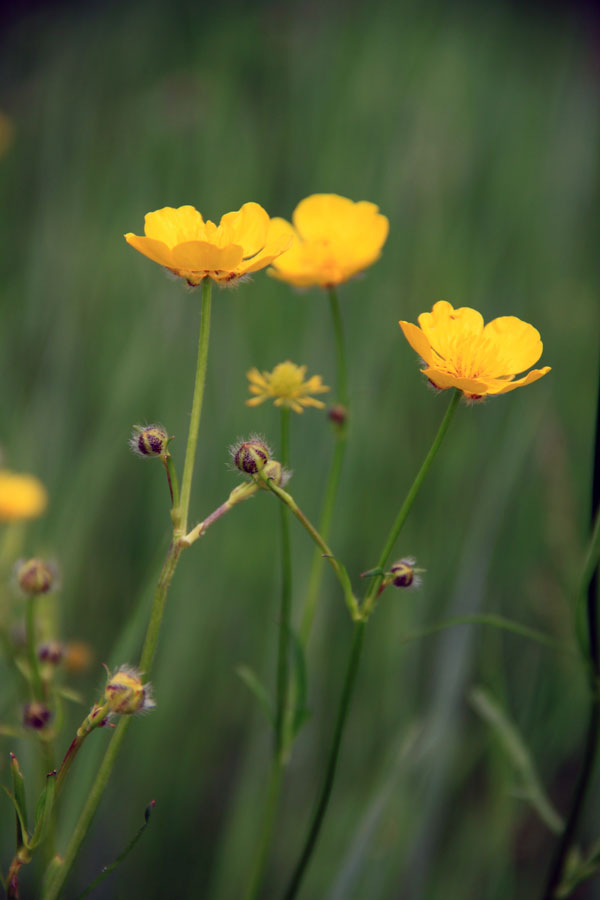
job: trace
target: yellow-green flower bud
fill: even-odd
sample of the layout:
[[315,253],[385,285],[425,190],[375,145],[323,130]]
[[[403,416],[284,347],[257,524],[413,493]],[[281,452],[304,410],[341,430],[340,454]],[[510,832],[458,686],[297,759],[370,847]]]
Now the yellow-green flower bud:
[[134,453],[143,457],[147,458],[164,456],[167,451],[168,444],[170,439],[167,433],[163,427],[155,424],[144,427],[138,426],[134,426],[133,434],[130,440],[130,445]]
[[253,475],[262,470],[268,462],[270,457],[270,451],[265,442],[257,438],[251,438],[250,440],[242,442],[238,445],[232,447],[232,453],[235,465],[242,472]]
[[41,702],[35,701],[25,705],[23,712],[23,723],[24,727],[40,731],[44,729],[50,721],[51,713],[47,706]]
[[57,579],[57,573],[55,567],[48,563],[38,558],[33,558],[18,565],[17,574],[17,579],[19,586],[23,592],[29,595],[36,595],[48,593],[55,586]]
[[[289,480],[291,473],[283,467],[279,461],[275,460],[269,460],[262,470],[263,475],[278,487],[284,486]],[[261,482],[259,486],[267,490],[268,490],[268,486]]]
[[152,698],[150,684],[143,684],[139,671],[131,667],[123,665],[108,679],[105,690],[105,701],[109,708],[110,712],[120,715],[129,715],[153,708],[155,704]]

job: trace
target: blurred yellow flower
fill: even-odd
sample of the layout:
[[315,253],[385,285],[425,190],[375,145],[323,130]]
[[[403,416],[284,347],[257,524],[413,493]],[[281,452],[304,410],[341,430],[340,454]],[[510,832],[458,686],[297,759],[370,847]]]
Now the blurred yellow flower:
[[426,365],[422,371],[434,386],[440,389],[457,388],[469,399],[478,399],[487,395],[502,394],[535,381],[550,371],[550,367],[530,370],[524,377],[514,380],[515,376],[536,363],[542,354],[543,347],[539,332],[532,326],[513,316],[498,317],[485,325],[480,313],[468,307],[454,309],[448,301],[440,301],[434,305],[431,313],[424,313],[419,316],[419,327],[406,321],[399,322],[405,336],[412,347],[422,358]]
[[39,517],[46,508],[48,499],[46,490],[40,481],[33,476],[17,474],[7,470],[0,470],[0,521],[12,521]]
[[124,236],[128,243],[143,254],[193,285],[198,285],[206,276],[220,283],[228,283],[265,267],[290,246],[292,238],[275,228],[266,211],[258,203],[248,202],[237,211],[223,215],[218,226],[210,220],[204,221],[201,215],[193,206],[167,207],[145,215],[145,237],[129,233]]
[[272,223],[276,234],[290,236],[293,242],[289,250],[275,261],[268,274],[299,287],[319,286],[329,288],[346,281],[371,265],[378,259],[388,234],[389,226],[388,219],[379,213],[376,205],[367,201],[356,202],[336,194],[314,194],[299,202],[292,216],[293,225],[282,219],[273,219]]
[[321,375],[315,375],[304,382],[307,367],[294,365],[290,360],[276,365],[272,372],[259,372],[258,368],[253,368],[246,373],[249,381],[249,391],[255,396],[245,402],[250,406],[256,406],[273,397],[275,406],[285,406],[298,413],[303,413],[303,406],[310,406],[318,408],[324,408],[325,404],[309,395],[329,391],[329,387],[323,385]]

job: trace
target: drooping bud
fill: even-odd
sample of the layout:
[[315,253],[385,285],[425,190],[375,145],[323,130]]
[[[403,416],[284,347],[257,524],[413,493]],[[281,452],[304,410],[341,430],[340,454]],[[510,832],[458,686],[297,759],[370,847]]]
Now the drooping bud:
[[235,466],[244,473],[254,475],[263,469],[270,459],[270,452],[269,448],[265,442],[257,438],[252,438],[237,445],[231,448]]
[[[265,477],[278,487],[283,487],[289,480],[291,476],[291,472],[283,467],[279,461],[271,459],[264,467],[262,472]],[[258,486],[268,490],[268,486],[261,482]]]
[[413,586],[417,586],[421,583],[418,573],[423,570],[415,569],[416,559],[408,557],[398,561],[391,566],[390,571],[391,582],[395,587],[402,588],[407,588]]
[[159,457],[164,456],[167,451],[168,444],[170,439],[165,429],[160,425],[153,424],[145,427],[139,426],[134,426],[133,432],[130,442],[131,449],[138,455],[146,458]]
[[25,562],[19,564],[17,570],[17,579],[19,586],[23,592],[29,595],[36,595],[48,593],[55,586],[57,579],[57,572],[54,566],[38,558],[33,558]]
[[328,411],[328,416],[331,422],[340,427],[345,425],[347,420],[348,414],[347,408],[341,404],[334,404]]
[[47,706],[41,702],[35,701],[25,705],[23,712],[23,723],[24,727],[40,731],[46,727],[51,717],[51,713]]
[[105,700],[111,712],[120,715],[131,715],[141,711],[150,709],[155,707],[155,703],[152,697],[150,684],[143,684],[139,671],[124,664],[108,679],[105,690]]
[[64,648],[62,644],[55,640],[50,640],[40,645],[37,650],[38,659],[42,662],[55,666],[59,664],[63,658],[64,652]]

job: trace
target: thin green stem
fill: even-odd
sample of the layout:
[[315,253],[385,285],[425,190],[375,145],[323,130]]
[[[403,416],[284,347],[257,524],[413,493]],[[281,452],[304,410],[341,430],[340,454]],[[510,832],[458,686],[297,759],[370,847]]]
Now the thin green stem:
[[295,897],[300,886],[315,846],[327,808],[334,781],[342,738],[358,670],[365,632],[366,621],[355,621],[352,644],[336,719],[335,728],[322,787],[318,801],[309,829],[308,835],[299,860],[285,894],[285,900],[291,900]]
[[348,402],[348,390],[347,369],[343,328],[340,305],[336,290],[330,287],[329,294],[329,300],[334,332],[336,352],[337,370],[337,393],[339,402],[347,408]]
[[344,566],[339,562],[326,542],[298,506],[291,495],[276,485],[261,473],[259,476],[271,491],[278,496],[281,501],[288,506],[292,513],[304,527],[315,543],[321,550],[324,557],[327,558],[334,571],[343,590],[345,599],[353,619],[358,617],[359,613],[358,604],[353,592],[348,574]]
[[[139,664],[140,669],[147,677],[150,672],[156,651],[168,590],[181,553],[186,545],[180,539],[186,531],[197,442],[206,377],[210,328],[211,296],[211,280],[205,277],[202,292],[202,311],[194,392],[179,506],[172,511],[174,532],[158,581]],[[74,861],[85,838],[109,779],[130,722],[132,718],[123,716],[112,736],[97,774],[66,851],[63,864],[50,875],[43,896],[43,900],[56,900],[72,867]]]
[[[382,551],[377,565],[379,569],[384,569],[388,561],[398,537],[404,525],[419,491],[439,450],[458,405],[461,394],[460,390],[455,390],[444,417],[429,451],[409,490],[392,527]],[[362,606],[362,613],[367,620],[372,611],[383,577],[381,575],[372,579],[371,585]]]
[[[285,727],[289,682],[289,650],[291,619],[292,574],[289,520],[289,508],[283,503],[280,508],[281,552],[282,578],[278,641],[275,734],[274,752],[277,759],[281,756],[285,740]],[[289,449],[290,437],[289,408],[281,407],[281,462],[284,467],[289,464],[290,453]]]
[[33,595],[28,595],[26,603],[26,637],[27,653],[30,671],[32,692],[36,701],[41,702],[44,700],[44,690],[39,668],[35,642],[35,616],[37,596]]
[[269,782],[263,817],[263,822],[258,847],[250,877],[247,891],[245,895],[245,900],[256,900],[260,895],[266,863],[270,846],[275,818],[279,802],[283,770],[283,760],[279,757],[274,759]]
[[167,452],[163,458],[163,462],[166,471],[171,499],[171,506],[173,510],[177,509],[179,505],[179,487],[177,474],[171,454]]
[[202,409],[206,376],[210,330],[212,280],[207,277],[202,281],[202,307],[198,349],[197,366],[191,415],[181,488],[180,502],[177,511],[177,525],[183,535],[187,532],[187,526],[197,442]]

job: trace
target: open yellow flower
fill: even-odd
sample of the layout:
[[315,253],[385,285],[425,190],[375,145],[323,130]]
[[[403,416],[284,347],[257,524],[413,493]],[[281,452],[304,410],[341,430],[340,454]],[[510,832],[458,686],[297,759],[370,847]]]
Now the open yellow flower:
[[379,213],[376,205],[366,201],[356,202],[336,194],[314,194],[301,201],[292,215],[293,225],[282,219],[274,219],[273,224],[277,234],[289,236],[292,240],[291,248],[276,260],[268,274],[299,287],[319,286],[329,288],[346,281],[371,265],[378,259],[388,234],[389,226],[388,219]]
[[290,360],[276,365],[272,372],[259,372],[258,368],[253,368],[246,373],[249,381],[249,390],[254,396],[245,402],[250,406],[256,406],[272,398],[276,406],[285,406],[298,413],[303,413],[303,406],[310,406],[323,409],[326,405],[321,401],[314,398],[310,394],[327,392],[330,388],[322,384],[321,375],[315,375],[304,381],[307,367],[294,365]]
[[543,347],[539,332],[532,326],[513,316],[498,317],[485,325],[480,313],[468,307],[454,309],[448,301],[440,301],[434,305],[431,313],[424,313],[419,316],[419,327],[406,321],[399,322],[405,336],[412,347],[421,357],[427,366],[422,371],[438,389],[457,388],[470,399],[508,392],[537,380],[550,371],[550,367],[532,370],[516,381],[514,377],[536,363],[542,354]]
[[218,226],[210,220],[204,221],[201,215],[193,206],[167,207],[145,215],[145,237],[129,233],[124,236],[128,243],[143,254],[193,285],[198,285],[206,276],[220,283],[228,283],[266,267],[291,245],[291,237],[275,226],[266,211],[258,203],[248,202],[237,211],[223,215]]
[[0,521],[14,521],[39,517],[44,511],[47,505],[48,499],[46,490],[40,481],[33,476],[29,475],[16,474],[7,470],[0,470]]

